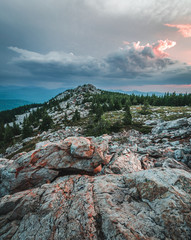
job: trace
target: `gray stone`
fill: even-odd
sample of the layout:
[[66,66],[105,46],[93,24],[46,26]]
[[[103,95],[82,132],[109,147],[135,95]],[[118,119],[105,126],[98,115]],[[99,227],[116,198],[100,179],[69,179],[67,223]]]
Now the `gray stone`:
[[174,158],[177,160],[181,160],[183,157],[183,150],[181,149],[177,149],[179,150],[174,151]]
[[95,240],[106,239],[172,239],[189,240],[191,233],[191,216],[190,212],[191,190],[191,174],[183,170],[162,168],[136,172],[130,174],[98,176],[94,177],[77,175],[59,178],[50,184],[46,184],[38,188],[17,193],[12,195],[8,195],[0,199],[0,210],[3,221],[0,222],[0,237],[2,240],[33,239],[41,239],[43,240],[52,239],[56,240],[63,239]]

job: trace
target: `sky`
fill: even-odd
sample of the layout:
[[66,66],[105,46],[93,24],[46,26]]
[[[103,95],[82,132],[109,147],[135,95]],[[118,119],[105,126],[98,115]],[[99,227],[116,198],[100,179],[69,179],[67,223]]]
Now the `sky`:
[[89,83],[103,89],[112,89],[168,92],[186,92],[191,93],[191,0],[185,0],[69,0],[35,0],[31,1],[21,0],[0,0],[0,86],[34,86],[52,89],[75,87],[82,84]]

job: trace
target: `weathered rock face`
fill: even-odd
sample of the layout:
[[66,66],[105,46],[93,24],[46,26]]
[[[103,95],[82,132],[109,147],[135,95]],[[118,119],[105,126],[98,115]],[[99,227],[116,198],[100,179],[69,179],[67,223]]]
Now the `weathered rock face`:
[[5,161],[4,159],[0,160],[1,167],[0,170],[0,177],[1,181],[0,186],[0,196],[1,196],[23,190],[29,189],[33,187],[41,185],[45,183],[53,181],[57,176],[62,175],[84,173],[91,175],[98,171],[101,171],[102,165],[107,164],[110,160],[111,156],[107,154],[108,146],[107,141],[103,138],[95,138],[73,137],[69,137],[63,141],[55,143],[49,143],[45,145],[39,149],[26,153],[16,156],[14,160],[9,160]]
[[5,240],[25,239],[30,240],[57,240],[66,239],[98,240],[111,239],[116,240],[128,239],[155,240],[159,239],[190,240],[191,232],[191,168],[191,141],[189,133],[191,129],[191,118],[184,118],[169,122],[159,122],[150,134],[142,134],[134,130],[126,132],[116,133],[111,136],[105,135],[99,138],[81,137],[75,131],[67,129],[53,133],[49,132],[43,135],[42,142],[38,143],[35,150],[28,153],[17,154],[10,160],[0,158],[0,239]]
[[180,239],[190,239],[191,231],[191,174],[183,170],[173,169],[160,169],[141,171],[129,174],[117,175],[112,174],[99,176],[84,176],[78,175],[61,177],[52,183],[43,185],[41,187],[5,196],[0,201],[0,213],[1,217],[0,226],[1,240],[15,239],[39,239],[43,240],[52,239],[80,239],[84,240],[93,239],[97,240],[110,239]]

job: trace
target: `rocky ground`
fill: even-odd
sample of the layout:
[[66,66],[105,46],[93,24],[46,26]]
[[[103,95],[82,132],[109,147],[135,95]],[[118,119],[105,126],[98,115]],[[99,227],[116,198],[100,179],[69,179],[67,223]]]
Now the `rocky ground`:
[[99,240],[108,239],[166,239],[189,240],[191,235],[191,119],[186,117],[171,121],[148,121],[144,123],[152,126],[152,132],[148,134],[142,134],[134,130],[96,137],[83,137],[78,127],[69,127],[53,132],[45,132],[40,136],[41,142],[37,142],[35,150],[14,155],[11,159],[0,158],[0,239],[4,240],[13,239],[41,240],[54,239],[80,239],[84,240],[93,239]]
[[[153,240],[157,239],[170,240],[191,240],[191,230],[191,107],[152,107],[150,115],[143,115],[139,114],[140,106],[131,106],[133,120],[152,128],[151,133],[143,134],[133,129],[96,137],[84,137],[82,126],[64,126],[63,119],[66,112],[70,120],[76,109],[80,112],[81,117],[85,119],[89,113],[89,103],[84,101],[88,93],[95,94],[101,93],[93,85],[86,85],[77,88],[73,91],[69,90],[57,96],[62,112],[54,109],[49,109],[48,114],[52,116],[54,123],[59,126],[59,130],[50,130],[25,139],[6,149],[5,153],[0,156],[0,239],[5,240],[73,240],[77,239],[84,240],[117,240],[128,239]],[[124,113],[119,111],[105,113],[104,117],[112,122],[120,120]],[[24,115],[17,118],[22,122]]]

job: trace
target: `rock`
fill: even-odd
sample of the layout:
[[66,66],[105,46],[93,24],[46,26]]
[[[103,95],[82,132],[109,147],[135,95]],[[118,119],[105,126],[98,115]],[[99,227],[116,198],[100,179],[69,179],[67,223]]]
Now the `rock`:
[[167,122],[166,127],[165,125],[165,129],[178,129],[185,126],[188,126],[188,122],[187,118],[182,118],[172,121]]
[[35,148],[36,150],[43,147],[51,142],[48,140],[47,141],[39,142],[36,144]]
[[97,176],[79,176],[81,175],[60,177],[52,183],[43,185],[41,187],[5,196],[0,199],[0,212],[1,216],[0,227],[0,237],[2,240],[9,239],[13,240],[22,239],[40,239],[44,240],[51,239],[74,239],[85,240],[94,239],[96,240],[103,239],[172,239],[189,240],[191,233],[191,216],[190,212],[191,192],[191,174],[183,170],[173,169],[152,169],[128,174]]
[[174,141],[170,142],[171,147],[172,146],[176,146],[179,145],[179,141]]
[[118,151],[119,147],[119,145],[117,144],[110,146],[110,153],[116,153]]
[[129,152],[124,155],[124,153],[119,156],[114,156],[112,160],[109,164],[104,167],[104,172],[107,173],[121,174],[134,172],[142,170],[141,163],[138,159],[136,155],[132,152]]
[[189,161],[187,165],[188,165],[189,168],[191,168],[191,161]]
[[155,167],[171,168],[183,169],[184,170],[188,172],[191,172],[191,169],[185,164],[181,162],[179,162],[172,158],[166,158],[164,159],[159,159],[159,160],[155,162]]
[[56,176],[60,175],[77,174],[89,174],[91,175],[97,173],[99,169],[101,172],[102,165],[108,164],[111,158],[111,156],[107,154],[108,149],[108,145],[107,141],[103,138],[95,138],[73,137],[69,137],[63,141],[55,143],[49,143],[43,146],[43,144],[39,144],[41,148],[28,153],[20,154],[14,160],[3,161],[3,164],[1,168],[0,175],[1,182],[0,183],[0,196],[32,188],[50,182],[54,180]]
[[184,154],[191,154],[191,147],[189,146],[185,146],[183,149]]
[[175,159],[180,161],[183,157],[183,150],[181,149],[176,149],[178,150],[174,151],[174,157]]
[[71,137],[67,139],[66,138],[64,142],[68,144],[70,147],[70,152],[73,157],[86,158],[92,158],[94,151],[94,147],[91,143],[89,139],[82,137],[77,137],[79,138],[73,137]]
[[138,153],[142,154],[146,154],[147,153],[147,149],[139,147],[138,146],[137,151]]
[[153,120],[148,120],[144,122],[145,125],[149,125],[153,126],[156,125],[161,122],[161,120],[155,119]]
[[12,146],[7,148],[5,154],[5,155],[9,155],[15,152],[23,147],[23,144],[22,143],[18,143]]
[[166,132],[173,130],[180,129],[184,127],[188,127],[189,126],[189,122],[187,118],[181,118],[176,120],[170,121],[165,121],[160,123],[160,122],[152,129],[152,133],[155,134],[159,134],[163,132],[168,131]]

